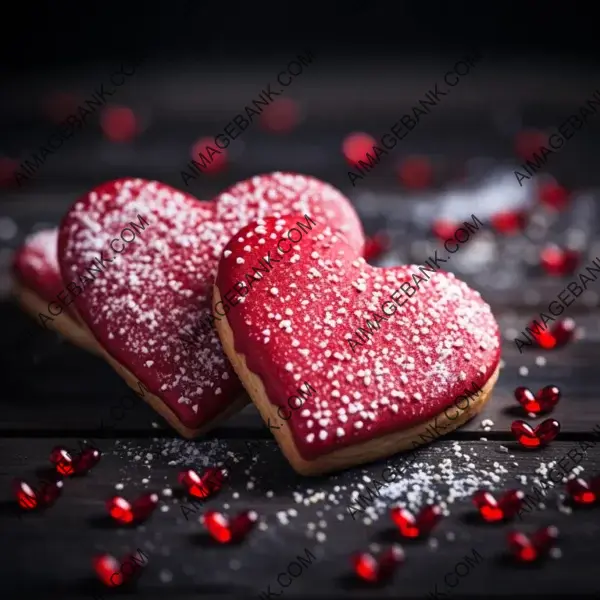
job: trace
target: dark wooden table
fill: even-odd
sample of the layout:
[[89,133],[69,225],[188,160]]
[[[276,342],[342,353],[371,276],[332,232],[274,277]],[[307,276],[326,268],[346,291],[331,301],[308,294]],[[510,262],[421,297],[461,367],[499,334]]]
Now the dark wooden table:
[[[595,570],[600,549],[600,508],[570,510],[564,506],[564,483],[548,491],[545,498],[535,491],[549,462],[576,455],[585,439],[589,447],[579,462],[583,478],[600,473],[600,419],[597,364],[600,346],[597,283],[564,314],[575,319],[585,337],[559,350],[518,352],[511,339],[570,281],[545,277],[538,267],[519,260],[536,244],[561,237],[572,223],[585,230],[586,259],[598,254],[596,145],[591,130],[555,162],[562,179],[582,189],[569,213],[546,230],[544,240],[502,239],[486,231],[472,255],[493,249],[494,256],[476,270],[461,262],[454,270],[477,288],[491,304],[503,330],[503,365],[495,392],[484,413],[463,428],[419,450],[407,471],[373,497],[370,507],[352,517],[347,509],[353,494],[379,479],[385,464],[404,465],[405,455],[326,477],[306,478],[294,474],[251,405],[202,440],[181,441],[143,401],[124,412],[118,407],[127,387],[107,365],[41,328],[6,297],[1,305],[3,386],[0,431],[0,540],[0,598],[22,598],[25,591],[53,598],[89,598],[96,594],[139,598],[256,597],[387,597],[391,598],[587,594],[600,592]],[[256,172],[285,167],[311,173],[337,184],[354,200],[370,234],[385,226],[395,242],[386,264],[425,259],[433,243],[427,225],[445,201],[399,192],[389,168],[382,166],[362,189],[349,187],[338,143],[357,109],[334,102],[350,88],[316,73],[316,81],[302,89],[317,116],[284,142],[251,132],[232,156],[232,170],[191,190],[205,198],[224,185]],[[134,150],[109,148],[86,131],[26,190],[5,195],[2,210],[18,227],[18,233],[5,243],[2,257],[2,287],[7,290],[9,252],[34,228],[58,222],[66,207],[85,189],[105,179],[133,173],[179,184],[178,167],[185,165],[189,133],[182,111],[151,96],[157,121]],[[480,95],[466,86],[462,108],[449,105],[446,117],[435,116],[397,157],[409,150],[451,160],[491,156],[496,161],[512,160],[507,130],[500,134],[485,109],[491,96],[509,95],[510,86],[483,81]],[[180,497],[177,474],[185,467],[200,469],[232,458],[237,458],[225,487],[204,506],[231,514],[246,509],[257,510],[261,523],[240,546],[222,546],[208,540],[198,519],[204,508],[184,516],[187,499]],[[67,480],[61,499],[46,512],[20,515],[9,492],[12,478],[33,481],[49,467],[49,453],[55,445],[77,446],[91,440],[104,452],[101,462],[85,478]],[[517,386],[526,385],[535,391],[551,383],[560,387],[563,396],[553,415],[563,426],[559,438],[543,450],[525,451],[516,447],[509,427],[515,418],[525,418],[512,395]],[[533,508],[511,523],[494,526],[477,520],[471,498],[479,487],[497,490],[522,489],[544,507]],[[415,509],[429,499],[446,503],[448,514],[425,542],[403,543],[395,533],[388,508],[399,501]],[[506,533],[515,526],[529,533],[546,524],[560,528],[559,554],[529,568],[512,562],[507,555]],[[403,544],[407,559],[388,585],[372,587],[354,578],[349,556],[357,551],[377,550],[394,541]],[[148,564],[133,590],[105,589],[95,580],[90,562],[95,554],[106,551],[120,557],[139,549],[147,555]],[[115,493],[131,498],[151,489],[160,495],[160,507],[148,522],[135,528],[117,527],[106,520],[104,502]],[[369,131],[376,135],[393,123],[397,108],[391,100],[382,115],[370,112]],[[310,557],[284,592],[276,578],[307,551]],[[437,71],[397,91],[408,104]],[[562,109],[532,111],[551,122],[579,100],[559,98]],[[11,143],[32,149],[43,134],[29,129]],[[490,207],[476,198],[464,210],[486,220]],[[206,121],[226,122],[225,108],[211,106]],[[322,105],[312,96],[321,85]],[[588,91],[585,81],[579,85],[583,98]],[[189,96],[173,93],[169,101]],[[206,124],[196,130],[209,134]]]

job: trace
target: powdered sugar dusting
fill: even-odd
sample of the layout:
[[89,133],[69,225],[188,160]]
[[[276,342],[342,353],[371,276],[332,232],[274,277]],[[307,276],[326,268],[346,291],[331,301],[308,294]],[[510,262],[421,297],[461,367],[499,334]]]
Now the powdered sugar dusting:
[[[99,186],[75,204],[64,219],[59,240],[62,273],[65,282],[75,281],[100,253],[109,258],[104,268],[75,300],[78,310],[100,343],[170,407],[184,425],[195,428],[213,419],[229,405],[241,391],[241,386],[223,352],[214,327],[198,330],[197,323],[212,318],[212,284],[221,252],[228,241],[242,226],[275,210],[283,212],[300,208],[339,219],[346,226],[352,214],[355,222],[346,233],[362,245],[362,232],[357,218],[347,200],[333,188],[312,178],[279,173],[239,183],[220,195],[215,203],[201,203],[191,196],[160,183],[136,179],[123,179]],[[123,244],[121,233],[126,226],[138,235],[119,252]],[[195,332],[190,344],[182,342],[183,333]],[[140,217],[149,223],[141,232]]]
[[[414,284],[413,274],[422,274],[415,265],[386,269],[371,267],[325,224],[319,223],[285,254],[277,253],[277,240],[301,219],[290,217],[282,220],[266,219],[265,231],[251,240],[255,265],[267,249],[282,262],[254,284],[243,302],[231,309],[228,318],[234,332],[236,351],[245,355],[250,369],[260,376],[273,403],[285,407],[288,396],[295,395],[301,382],[307,382],[317,391],[305,399],[304,411],[296,413],[288,422],[300,453],[308,461],[331,451],[414,425],[438,414],[474,383],[482,386],[495,370],[500,356],[499,330],[489,307],[478,294],[450,273],[440,272],[430,273],[427,281],[390,315],[381,308],[406,281]],[[247,272],[233,260],[244,251],[234,239],[227,247],[233,253],[221,263],[217,282],[223,296]],[[369,320],[372,326],[359,344],[355,331]],[[287,308],[293,309],[283,328],[279,325]],[[300,256],[299,264],[292,264],[289,257]],[[272,332],[268,339],[261,333],[266,327]],[[245,252],[248,261],[252,253]]]

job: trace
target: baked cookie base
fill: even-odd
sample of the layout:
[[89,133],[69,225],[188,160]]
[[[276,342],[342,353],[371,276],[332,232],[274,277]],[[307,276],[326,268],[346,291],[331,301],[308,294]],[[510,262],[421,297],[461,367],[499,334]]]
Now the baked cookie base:
[[[288,427],[272,431],[281,449],[293,468],[302,475],[319,475],[374,461],[394,454],[401,451],[412,450],[417,445],[424,445],[421,436],[431,437],[431,432],[427,429],[435,425],[447,434],[464,424],[478,414],[492,395],[492,391],[499,375],[499,365],[482,388],[482,392],[477,396],[472,398],[465,410],[459,410],[458,417],[453,420],[448,419],[444,412],[411,428],[384,435],[362,443],[336,450],[315,460],[307,461],[299,453]],[[236,353],[234,343],[234,336],[226,317],[220,316],[215,322],[224,349],[238,376],[250,394],[252,400],[258,409],[265,423],[270,420],[280,421],[277,411],[278,407],[270,402],[261,378],[247,368],[245,355]],[[221,300],[220,292],[217,286],[213,286],[213,307]]]
[[[74,344],[96,355],[100,354],[97,342],[82,326],[67,313],[63,311],[64,312],[57,316],[49,315],[54,321],[48,321],[48,328],[58,332]],[[39,323],[39,313],[47,314],[48,308],[48,303],[32,289],[15,280],[12,287],[12,293],[22,308]]]
[[[186,426],[180,421],[175,413],[157,396],[150,392],[144,382],[135,377],[127,368],[114,358],[109,353],[95,338],[93,334],[86,325],[82,323],[82,327],[95,342],[98,353],[125,381],[129,387],[158,413],[178,432],[185,438],[192,439],[199,437],[240,410],[249,403],[249,399],[245,393],[239,396],[227,409],[220,413],[212,420],[203,424],[200,428],[193,429]],[[144,391],[140,390],[139,382],[144,385]]]

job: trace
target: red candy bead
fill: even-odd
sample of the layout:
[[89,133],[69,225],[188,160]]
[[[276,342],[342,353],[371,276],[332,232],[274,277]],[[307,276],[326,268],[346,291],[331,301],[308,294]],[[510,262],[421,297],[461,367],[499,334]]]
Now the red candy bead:
[[569,194],[566,189],[554,182],[550,182],[540,185],[538,191],[539,201],[546,206],[557,211],[562,211],[569,204]]
[[286,133],[292,131],[296,126],[300,119],[300,109],[296,102],[290,98],[283,98],[273,101],[269,106],[264,108],[260,118],[260,123],[263,128],[275,133]]
[[398,507],[392,508],[390,512],[392,519],[398,528],[402,536],[409,538],[416,538],[428,535],[442,517],[442,511],[438,506],[432,505],[428,505],[422,509],[416,519],[411,512],[404,508]]
[[55,465],[56,471],[63,476],[71,476],[75,471],[73,464],[73,459],[67,449],[60,447],[55,447],[50,454],[50,462]]
[[433,178],[433,168],[428,158],[415,156],[407,158],[399,164],[398,175],[399,179],[404,186],[411,189],[425,189],[431,185]]
[[100,119],[101,127],[105,137],[112,142],[130,142],[139,132],[139,127],[135,113],[131,108],[120,106],[108,106],[102,111]]
[[217,541],[221,543],[228,543],[241,541],[251,530],[256,523],[258,516],[255,511],[246,511],[231,519],[216,511],[208,511],[202,518],[202,522],[210,535]]
[[571,341],[574,336],[576,323],[572,318],[566,318],[556,323],[552,329],[551,333],[555,341],[555,346],[562,346]]
[[102,583],[109,587],[113,587],[120,586],[124,581],[124,577],[120,570],[121,566],[118,560],[114,557],[108,554],[105,554],[94,557],[92,562],[94,570]]
[[552,525],[541,529],[536,532],[530,537],[521,532],[515,531],[508,532],[508,542],[510,550],[517,559],[522,562],[533,562],[547,555],[549,551],[555,544],[558,538],[558,529]]
[[511,490],[505,493],[498,502],[491,493],[482,489],[474,495],[473,501],[483,519],[488,522],[495,522],[512,518],[516,515],[522,506],[524,497],[524,493],[519,490]]
[[121,523],[126,524],[132,523],[134,519],[133,509],[130,503],[125,499],[119,496],[115,496],[106,501],[106,507],[109,514],[113,519]]
[[352,167],[359,166],[359,160],[369,164],[367,153],[373,154],[373,147],[378,144],[375,139],[368,134],[359,132],[360,133],[352,133],[345,138],[342,145],[343,154],[346,160]]
[[456,231],[458,226],[456,222],[451,221],[443,219],[437,219],[432,225],[432,230],[433,234],[437,237],[439,241],[444,242],[449,239],[453,237]]
[[539,390],[535,396],[527,387],[520,387],[516,388],[514,393],[515,397],[527,413],[532,413],[536,415],[552,411],[558,402],[560,398],[561,393],[558,387],[550,385]]
[[527,224],[527,214],[522,211],[505,211],[494,214],[491,218],[490,222],[493,228],[499,233],[506,235],[513,235],[519,233],[524,230]]
[[548,135],[541,130],[527,129],[518,133],[515,139],[515,152],[520,158],[526,161],[532,159],[534,153],[540,153],[540,146],[548,146]]
[[600,493],[600,476],[592,479],[589,483],[582,478],[572,479],[567,482],[566,489],[575,504],[585,505],[595,504]]
[[212,467],[205,470],[201,477],[193,470],[182,471],[179,475],[179,481],[187,490],[188,494],[200,498],[206,498],[220,490],[226,478],[227,474],[226,469]]
[[58,498],[62,494],[63,482],[59,480],[55,481],[43,481],[37,491],[38,498],[41,506],[48,507],[52,505]]
[[560,423],[554,419],[546,419],[534,429],[524,421],[518,420],[514,421],[511,426],[511,430],[517,439],[520,445],[526,448],[535,448],[544,446],[554,440],[560,431]]
[[134,502],[132,508],[132,513],[136,522],[144,521],[150,517],[158,505],[159,498],[156,493],[149,493],[143,495]]
[[101,452],[97,449],[90,446],[84,449],[74,461],[74,466],[75,474],[80,475],[87,473],[90,470],[98,463],[101,457]]
[[366,239],[363,254],[364,259],[368,261],[377,259],[390,247],[390,243],[389,239],[385,233],[379,232]]
[[542,250],[540,257],[541,266],[545,269],[548,274],[552,276],[562,277],[570,274],[574,272],[578,266],[581,258],[580,253],[574,250],[566,249],[561,248],[555,245],[549,245]]
[[378,559],[374,557],[369,553],[361,553],[355,554],[352,558],[352,562],[355,573],[361,579],[370,583],[378,583],[391,577],[398,565],[402,563],[404,559],[404,552],[400,546],[394,545],[381,554]]
[[15,480],[13,483],[13,492],[20,507],[25,510],[32,510],[38,507],[39,503],[38,496],[36,492],[29,484],[22,480]]
[[[211,153],[206,149],[210,147],[214,148],[214,139],[208,138],[200,138],[193,146],[191,150],[192,159],[198,161],[203,165],[202,168],[201,173],[207,173],[212,174],[220,172],[227,166],[228,158],[228,154],[226,150],[221,148],[217,148],[217,153]],[[201,158],[206,156],[207,160]]]

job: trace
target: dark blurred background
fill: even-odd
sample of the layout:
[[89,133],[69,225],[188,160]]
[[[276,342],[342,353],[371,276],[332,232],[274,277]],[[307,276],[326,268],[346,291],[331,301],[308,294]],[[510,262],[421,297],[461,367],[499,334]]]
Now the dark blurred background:
[[[1,289],[6,293],[10,285],[8,271],[12,250],[33,230],[56,224],[68,206],[81,194],[105,180],[130,175],[159,179],[206,200],[239,179],[270,170],[291,170],[315,175],[341,188],[357,206],[369,235],[379,233],[374,254],[385,264],[424,261],[451,224],[475,214],[489,226],[449,267],[478,287],[492,304],[547,304],[546,294],[563,288],[547,274],[564,275],[597,254],[597,163],[600,117],[595,116],[554,156],[536,177],[518,184],[513,171],[541,142],[600,87],[599,53],[589,4],[549,2],[510,3],[430,2],[303,4],[237,4],[172,1],[168,3],[49,3],[11,5],[0,42],[3,56],[0,116]],[[354,188],[348,178],[349,161],[390,129],[462,57],[476,51],[483,57],[454,90]],[[184,184],[181,172],[198,149],[215,136],[296,57],[310,52],[316,58],[267,111],[227,148],[224,162]],[[139,55],[146,58],[115,94],[20,187],[15,185],[14,170],[42,146],[59,124],[125,64],[131,64]],[[593,289],[581,301],[594,306],[599,298]]]

